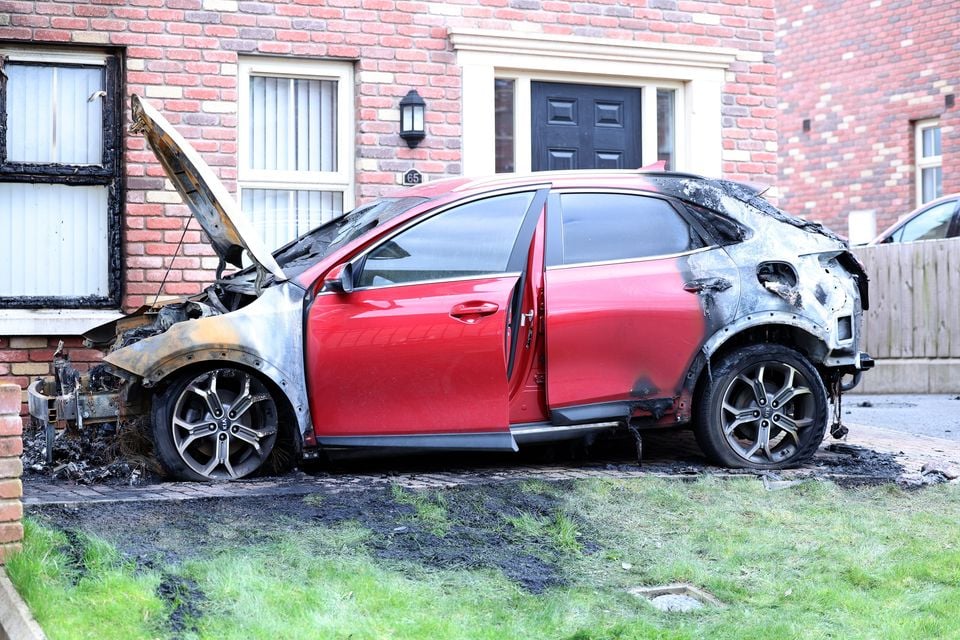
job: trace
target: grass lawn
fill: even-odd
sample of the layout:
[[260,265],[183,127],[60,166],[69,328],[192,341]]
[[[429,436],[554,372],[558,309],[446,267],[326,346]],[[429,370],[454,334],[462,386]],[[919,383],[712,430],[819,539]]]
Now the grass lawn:
[[[24,551],[8,563],[8,573],[50,638],[240,638],[578,639],[651,638],[678,639],[905,639],[960,638],[960,486],[940,486],[907,493],[891,485],[851,490],[816,480],[772,492],[753,479],[686,482],[645,479],[551,484],[532,482],[469,488],[419,493],[394,487],[376,513],[336,519],[275,517],[277,526],[256,536],[212,534],[209,546],[179,560],[131,558],[120,545],[37,518],[27,520]],[[630,587],[683,582],[708,590],[725,605],[687,613],[662,613],[627,592]],[[334,509],[329,496],[317,495],[296,499],[318,514]]]

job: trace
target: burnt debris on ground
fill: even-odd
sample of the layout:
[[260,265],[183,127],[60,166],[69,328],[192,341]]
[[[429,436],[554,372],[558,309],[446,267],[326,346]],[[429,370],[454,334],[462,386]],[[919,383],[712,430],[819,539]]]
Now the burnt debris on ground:
[[[592,442],[572,441],[545,446],[524,447],[518,454],[479,453],[460,453],[404,455],[395,451],[385,452],[352,451],[343,456],[305,465],[303,470],[312,475],[332,475],[452,472],[481,475],[488,469],[499,471],[520,465],[561,467],[570,469],[593,468],[635,472],[639,469],[655,474],[695,476],[706,473],[757,475],[755,471],[718,469],[707,463],[690,430],[666,430],[643,433],[643,463],[638,467],[634,443],[629,435],[605,436]],[[162,471],[152,454],[152,439],[142,424],[128,423],[118,429],[113,425],[92,426],[79,433],[62,432],[55,440],[53,464],[46,463],[44,434],[41,429],[29,430],[24,434],[24,477],[75,484],[139,485],[163,481]],[[904,470],[891,455],[836,442],[821,449],[809,463],[791,473],[833,479],[838,476],[852,476],[858,484],[898,481]],[[285,475],[295,477],[297,469]]]
[[60,432],[54,440],[52,462],[46,462],[46,438],[43,428],[29,428],[24,431],[22,460],[24,480],[28,481],[33,477],[79,484],[108,484],[135,485],[159,482],[162,478],[162,471],[153,456],[153,446],[149,435],[141,424],[130,422],[118,427],[112,423],[97,424],[75,432],[67,431]]
[[199,633],[198,620],[202,617],[204,605],[207,599],[205,594],[196,581],[190,578],[170,573],[163,573],[159,584],[156,590],[157,595],[169,606],[169,612],[167,623],[168,629],[171,634],[170,640],[180,640],[186,634],[193,638]]

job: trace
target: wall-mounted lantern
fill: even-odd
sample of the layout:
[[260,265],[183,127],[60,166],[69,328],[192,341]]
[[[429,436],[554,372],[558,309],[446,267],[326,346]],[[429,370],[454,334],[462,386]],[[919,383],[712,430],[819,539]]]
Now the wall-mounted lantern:
[[416,147],[425,136],[425,102],[415,89],[411,89],[400,101],[400,137],[404,139],[410,148]]

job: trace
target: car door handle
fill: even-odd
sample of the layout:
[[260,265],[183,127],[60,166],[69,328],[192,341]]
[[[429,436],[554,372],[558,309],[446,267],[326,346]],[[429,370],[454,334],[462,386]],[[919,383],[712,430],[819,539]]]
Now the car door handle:
[[460,303],[453,306],[450,312],[452,317],[466,321],[474,321],[480,317],[491,315],[497,312],[500,306],[495,303],[482,301],[470,301],[468,302]]
[[713,278],[704,278],[686,282],[683,285],[683,289],[688,292],[695,293],[700,293],[705,291],[716,292],[721,292],[730,288],[733,284],[728,280],[721,277],[715,277]]

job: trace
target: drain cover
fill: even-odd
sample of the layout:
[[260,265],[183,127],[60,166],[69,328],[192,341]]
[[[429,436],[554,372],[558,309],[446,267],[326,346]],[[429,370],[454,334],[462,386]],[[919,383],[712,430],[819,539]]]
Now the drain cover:
[[649,587],[636,587],[629,589],[629,593],[646,600],[657,609],[667,612],[687,612],[700,609],[706,606],[720,606],[721,602],[705,591],[689,585],[674,584],[670,585]]

